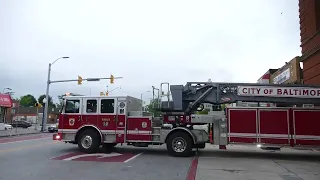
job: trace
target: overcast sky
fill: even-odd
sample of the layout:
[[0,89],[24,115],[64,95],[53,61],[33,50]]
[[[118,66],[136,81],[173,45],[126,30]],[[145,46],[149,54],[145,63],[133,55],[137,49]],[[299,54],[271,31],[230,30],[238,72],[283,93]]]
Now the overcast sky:
[[[112,89],[121,86],[121,90],[115,90],[109,95],[130,95],[140,98],[140,94],[151,89],[151,85],[158,86],[162,82],[168,81],[172,84],[184,84],[188,81],[205,81],[210,78],[214,81],[243,82],[254,82],[270,68],[279,68],[294,57],[301,54],[300,45],[298,7],[298,0],[225,0],[191,1],[182,0],[166,1],[135,0],[121,1],[43,0],[0,0],[0,88],[12,88],[16,96],[21,96],[29,93],[38,96],[45,93],[48,63],[62,56],[70,56],[70,59],[61,59],[52,66],[51,80],[76,79],[79,74],[84,78],[97,77],[108,77],[112,74],[123,77],[110,86],[108,79],[100,82],[85,82],[80,86],[75,82],[51,84],[50,93],[56,101],[56,96],[68,92],[73,92],[83,94],[99,95],[99,91],[105,91],[107,85]],[[151,93],[146,93],[144,99],[151,98]]]

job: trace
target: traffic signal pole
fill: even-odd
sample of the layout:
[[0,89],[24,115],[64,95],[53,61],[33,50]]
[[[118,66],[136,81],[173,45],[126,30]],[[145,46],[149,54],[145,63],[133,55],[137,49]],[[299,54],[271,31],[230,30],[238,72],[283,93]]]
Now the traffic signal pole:
[[47,102],[45,104],[43,115],[44,118],[42,118],[42,125],[41,132],[45,132],[46,128],[45,128],[46,126],[48,114],[48,110],[49,98],[49,87],[51,82],[50,82],[51,66],[53,64],[49,63],[48,72],[47,81],[46,94],[46,98]]
[[115,77],[112,75],[108,78],[89,78],[83,79],[79,76],[78,75],[78,79],[62,80],[60,80],[50,81],[51,67],[51,65],[53,64],[49,63],[48,74],[47,83],[46,94],[46,98],[47,102],[45,103],[44,112],[44,114],[43,112],[44,117],[42,121],[42,127],[41,131],[43,132],[45,131],[45,127],[47,122],[48,114],[49,96],[49,88],[50,84],[55,83],[67,82],[71,82],[78,81],[79,86],[82,82],[83,81],[99,81],[105,79],[110,79],[110,83],[114,84],[114,79],[121,79],[124,77]]
[[[82,81],[98,81],[106,79],[112,79],[110,78],[85,78],[87,79],[82,79]],[[78,81],[78,79],[71,79],[69,80],[62,80],[50,81],[50,83],[54,83],[65,82],[69,82]],[[121,79],[124,77],[114,77],[114,79]]]

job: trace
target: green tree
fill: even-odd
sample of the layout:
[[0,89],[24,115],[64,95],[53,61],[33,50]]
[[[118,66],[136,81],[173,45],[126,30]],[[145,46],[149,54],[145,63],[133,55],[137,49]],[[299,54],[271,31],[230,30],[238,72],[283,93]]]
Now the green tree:
[[[55,109],[56,105],[53,103],[52,99],[53,98],[49,96],[48,100],[49,99],[48,101],[47,99],[47,103],[49,103],[48,106],[50,107],[54,107]],[[47,96],[44,94],[40,96],[39,95],[38,102],[44,106],[43,99]]]
[[32,94],[28,94],[26,95],[21,97],[20,100],[20,106],[25,107],[27,107],[34,106],[37,101],[34,96],[30,95]]
[[159,106],[159,99],[153,99],[155,100],[151,100],[149,105],[146,106],[146,111],[153,113],[154,116],[156,117],[160,116],[161,113],[162,112],[157,109]]
[[59,101],[60,102],[55,104],[58,109],[60,110],[62,108],[63,100],[64,95],[58,95],[58,97],[57,97]]
[[208,109],[204,109],[201,111],[196,111],[196,114],[208,114],[210,110]]

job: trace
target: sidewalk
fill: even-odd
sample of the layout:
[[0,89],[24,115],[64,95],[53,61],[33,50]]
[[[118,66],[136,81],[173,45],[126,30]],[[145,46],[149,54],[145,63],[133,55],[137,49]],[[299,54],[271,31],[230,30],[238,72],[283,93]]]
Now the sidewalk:
[[0,138],[3,137],[17,136],[22,135],[32,134],[36,134],[41,133],[40,130],[40,128],[37,128],[35,131],[35,127],[30,127],[28,128],[14,128],[10,130],[1,130],[0,133]]
[[235,179],[240,180],[254,179],[261,180],[268,180],[299,179],[309,180],[314,179],[320,179],[320,171],[319,160],[320,156],[319,152],[312,150],[298,150],[290,148],[284,148],[275,152],[262,150],[253,146],[227,146],[227,150],[219,150],[217,146],[212,145],[212,146],[209,145],[199,153],[199,158],[195,161],[197,162],[196,173],[196,180],[219,179],[231,180]]

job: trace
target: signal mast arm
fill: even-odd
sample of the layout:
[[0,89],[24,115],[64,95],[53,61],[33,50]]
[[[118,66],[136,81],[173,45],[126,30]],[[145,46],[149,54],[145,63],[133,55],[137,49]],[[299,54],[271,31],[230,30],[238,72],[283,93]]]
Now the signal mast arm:
[[225,83],[203,82],[188,82],[185,86],[181,85],[170,85],[170,89],[172,97],[172,102],[163,102],[161,105],[161,111],[182,112],[189,113],[196,110],[201,103],[209,103],[219,105],[217,104],[233,103],[238,101],[253,102],[259,102],[280,103],[284,102],[291,103],[315,104],[320,103],[320,86],[305,86],[290,84],[292,85],[287,85],[271,84],[273,85],[250,83]]

